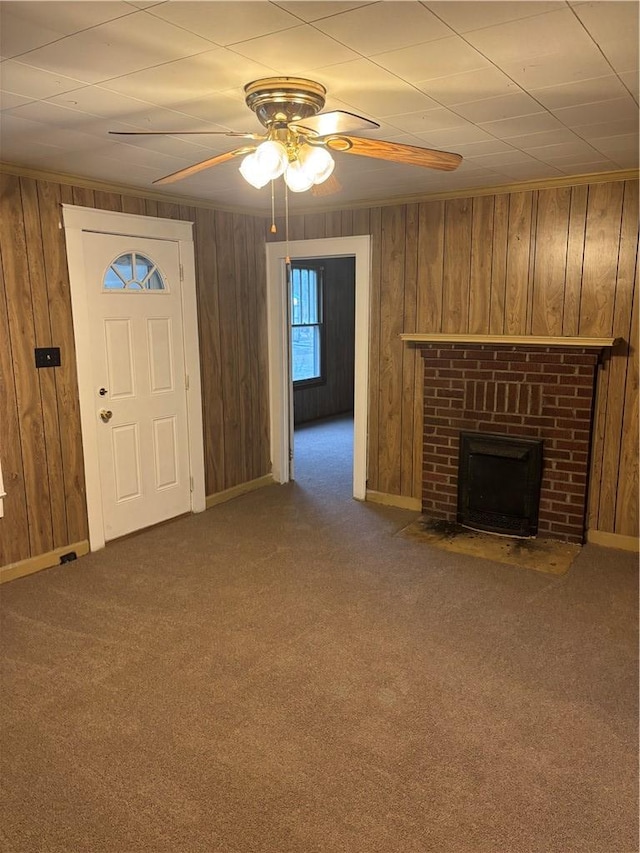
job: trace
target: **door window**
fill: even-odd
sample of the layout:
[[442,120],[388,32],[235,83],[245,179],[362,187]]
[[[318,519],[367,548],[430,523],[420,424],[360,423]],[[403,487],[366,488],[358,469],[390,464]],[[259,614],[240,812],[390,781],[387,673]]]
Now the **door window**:
[[153,261],[145,255],[137,252],[128,252],[117,257],[109,266],[103,277],[103,291],[131,292],[167,292],[167,287],[164,278]]

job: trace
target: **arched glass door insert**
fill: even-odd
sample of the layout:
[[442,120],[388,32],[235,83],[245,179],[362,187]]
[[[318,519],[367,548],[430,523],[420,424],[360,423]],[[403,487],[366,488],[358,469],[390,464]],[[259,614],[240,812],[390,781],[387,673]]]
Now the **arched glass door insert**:
[[105,273],[103,280],[103,290],[107,291],[144,292],[164,292],[168,290],[165,280],[154,262],[148,256],[135,252],[129,252],[121,255],[112,262]]

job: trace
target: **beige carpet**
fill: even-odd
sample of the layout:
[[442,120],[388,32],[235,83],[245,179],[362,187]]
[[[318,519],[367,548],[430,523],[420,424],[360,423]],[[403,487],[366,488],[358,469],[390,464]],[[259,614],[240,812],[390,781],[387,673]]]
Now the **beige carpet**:
[[341,421],[304,428],[297,435],[296,483],[265,488],[209,510],[117,542],[78,560],[7,584],[1,588],[0,849],[5,853],[635,853],[638,825],[637,556],[586,545],[564,576],[512,569],[492,560],[444,551],[399,533],[418,514],[350,499],[351,423]]
[[554,575],[562,575],[566,573],[581,550],[581,546],[557,541],[537,538],[523,539],[500,536],[468,529],[458,524],[432,519],[426,516],[421,516],[402,530],[402,535],[415,537],[428,544],[449,552],[474,556],[500,563]]

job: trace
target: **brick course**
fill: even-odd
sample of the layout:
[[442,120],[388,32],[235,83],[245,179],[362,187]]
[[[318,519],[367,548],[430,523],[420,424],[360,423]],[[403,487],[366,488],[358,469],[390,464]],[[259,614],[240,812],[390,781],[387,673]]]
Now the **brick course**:
[[543,463],[538,533],[542,537],[580,543],[584,542],[590,439],[593,415],[596,372],[600,350],[589,348],[460,344],[446,345],[433,343],[419,346],[424,362],[423,476],[422,510],[431,516],[449,521],[456,521],[459,441],[459,431],[483,432],[543,440]]

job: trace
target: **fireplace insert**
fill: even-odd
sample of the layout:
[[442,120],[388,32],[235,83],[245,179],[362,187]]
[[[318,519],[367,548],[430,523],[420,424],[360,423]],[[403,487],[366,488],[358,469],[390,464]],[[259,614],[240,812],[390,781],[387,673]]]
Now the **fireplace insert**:
[[542,441],[485,433],[461,432],[458,479],[458,506],[457,521],[465,526],[484,531],[520,537],[531,537],[537,534],[542,466]]

